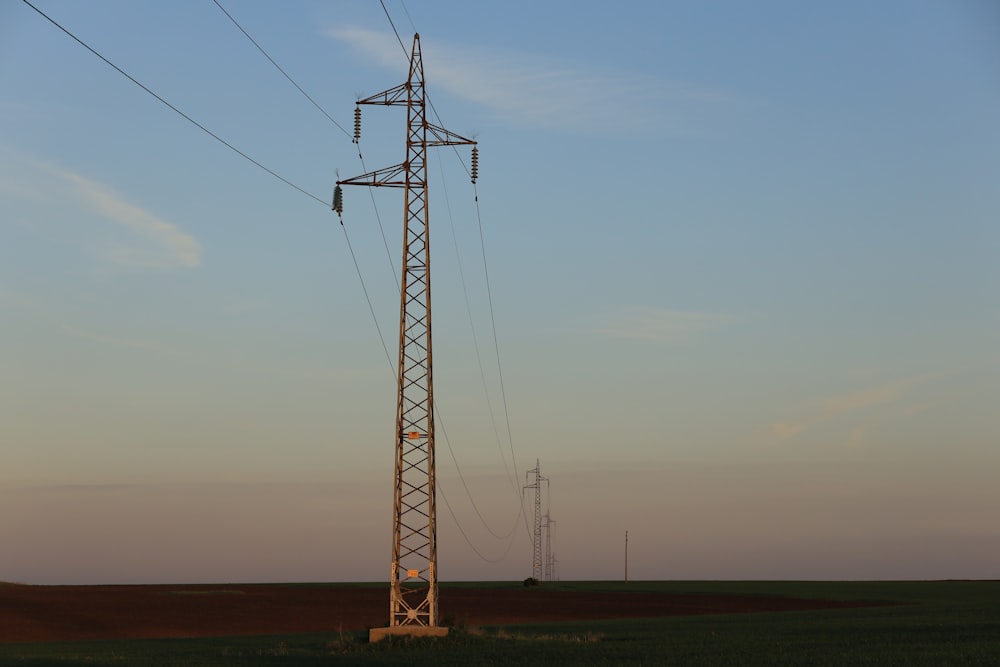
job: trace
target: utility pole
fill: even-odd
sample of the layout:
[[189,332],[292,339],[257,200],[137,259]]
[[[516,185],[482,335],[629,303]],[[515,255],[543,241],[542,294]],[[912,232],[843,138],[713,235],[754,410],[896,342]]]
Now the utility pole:
[[[341,185],[402,188],[404,192],[402,280],[400,296],[397,402],[396,415],[392,553],[390,576],[390,627],[371,630],[372,642],[390,634],[446,635],[448,628],[438,628],[438,587],[436,525],[435,443],[432,361],[429,220],[426,159],[428,146],[475,145],[474,141],[427,122],[424,74],[419,34],[414,35],[407,82],[358,101],[355,113],[355,142],[360,138],[360,105],[405,106],[407,111],[406,158],[403,163],[337,182],[334,197],[334,210],[342,212]],[[477,152],[473,147],[472,181],[476,180]]]
[[624,576],[624,580],[627,585],[628,581],[628,529],[625,532],[625,561]]

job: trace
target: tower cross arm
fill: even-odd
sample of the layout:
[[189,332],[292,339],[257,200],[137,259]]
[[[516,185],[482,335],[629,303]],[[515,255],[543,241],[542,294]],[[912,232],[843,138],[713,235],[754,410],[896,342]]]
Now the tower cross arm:
[[407,82],[376,94],[357,101],[356,104],[361,105],[407,105],[408,101],[408,91],[411,85]]
[[337,185],[360,185],[372,187],[390,187],[405,188],[407,184],[406,181],[406,163],[380,169],[347,179],[337,181]]
[[426,122],[425,126],[428,134],[427,145],[432,146],[463,145],[476,145],[477,141],[462,136],[436,125]]

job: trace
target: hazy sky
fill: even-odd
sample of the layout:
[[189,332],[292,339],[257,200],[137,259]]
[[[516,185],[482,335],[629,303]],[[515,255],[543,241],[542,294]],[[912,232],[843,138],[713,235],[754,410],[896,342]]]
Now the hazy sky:
[[[990,0],[852,2],[385,2],[408,49],[415,28],[421,34],[429,95],[446,128],[480,141],[478,201],[455,151],[435,148],[429,163],[434,267],[435,377],[438,405],[440,579],[520,579],[531,574],[531,543],[518,511],[526,472],[538,459],[547,478],[561,579],[622,577],[624,531],[629,530],[630,578],[994,578],[1000,576],[1000,231],[1000,10]],[[343,229],[328,205],[335,179],[398,163],[404,158],[405,111],[365,106],[360,150],[274,67],[212,2],[34,0],[39,8],[192,119],[306,192],[294,189],[237,155],[125,78],[19,0],[1,0],[0,25],[0,580],[40,583],[388,580],[396,381],[378,332],[395,358],[402,200],[399,190],[346,189]],[[225,0],[223,7],[326,112],[350,131],[355,100],[404,82],[408,62],[378,1],[260,3]],[[349,239],[377,318],[376,328],[348,246]]]

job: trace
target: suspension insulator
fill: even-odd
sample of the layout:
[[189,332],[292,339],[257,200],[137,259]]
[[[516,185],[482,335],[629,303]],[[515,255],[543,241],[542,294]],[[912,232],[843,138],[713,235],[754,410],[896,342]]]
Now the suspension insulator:
[[354,114],[354,134],[353,141],[355,144],[359,142],[361,127],[361,111],[360,106],[356,106]]
[[472,149],[471,166],[471,181],[474,185],[477,181],[478,177],[478,147],[474,145]]
[[342,189],[340,185],[336,185],[334,191],[333,200],[333,204],[332,209],[339,214],[338,215],[342,214],[343,208],[342,193]]

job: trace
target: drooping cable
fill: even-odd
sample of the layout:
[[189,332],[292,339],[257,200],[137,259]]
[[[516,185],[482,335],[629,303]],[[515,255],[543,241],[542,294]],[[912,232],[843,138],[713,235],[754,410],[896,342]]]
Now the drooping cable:
[[491,284],[489,278],[488,264],[486,254],[481,212],[479,203],[477,186],[473,182],[477,219],[479,230],[485,280],[486,284],[494,346],[495,351],[499,383],[512,463],[516,476],[518,474],[509,413],[508,403],[505,390],[500,351],[497,334],[495,312]]
[[463,292],[468,320],[488,411],[492,427],[506,475],[516,493],[518,480],[512,477],[500,441],[500,437],[489,389],[481,351],[472,313],[468,285],[466,280],[457,237],[451,205],[444,176],[443,162],[439,156],[439,165],[442,175],[442,183],[459,274]]
[[439,486],[438,489],[448,511],[459,532],[468,546],[481,560],[491,563],[498,563],[505,560],[511,549],[513,544],[513,540],[509,540],[506,548],[501,556],[496,559],[492,559],[484,555],[478,550],[470,539],[457,518],[452,507],[448,500],[443,488]]
[[270,169],[234,146],[182,111],[133,77],[63,26],[34,5],[28,0],[21,0],[28,6],[75,41],[146,92],[189,122],[234,152],[253,164],[294,189],[328,207],[329,202],[311,193]]
[[[439,155],[439,167],[442,173],[442,190],[448,215],[464,297],[475,349],[491,419],[495,432],[496,427],[491,404],[474,325],[469,297],[468,288],[460,256],[451,205],[442,163]],[[492,536],[499,540],[507,540],[511,538],[517,527],[523,509],[521,505],[510,530],[506,534],[501,535],[494,531],[481,512],[469,487],[458,461],[440,414],[440,408],[436,405],[435,410],[445,441],[460,481],[465,491],[471,505],[481,523]],[[501,450],[501,457],[508,479],[511,473]],[[473,547],[474,552],[480,553]]]
[[303,94],[320,112],[346,135],[350,138],[351,134],[342,126],[311,97],[268,53],[217,0],[212,0],[216,5],[243,34],[299,92]]
[[[511,538],[517,526],[517,522],[520,517],[521,508],[510,530],[505,535],[500,535],[489,525],[475,501],[450,442],[442,420],[440,421],[446,445],[448,449],[460,480],[472,506],[481,523],[494,538],[502,540]],[[460,257],[458,261],[460,278],[465,296],[465,302],[469,317],[474,343],[480,363],[480,369],[483,375],[484,389],[485,387],[485,375],[478,352],[478,344],[472,324],[471,308],[469,302],[467,284],[465,280]],[[439,163],[442,173],[442,188],[451,227],[457,255],[458,249],[450,200],[443,176],[443,164]],[[501,457],[508,478],[511,476],[501,449]],[[440,409],[435,406],[435,410],[440,419]],[[487,404],[490,405],[488,391],[487,392]],[[492,407],[490,406],[490,411],[492,419]]]
[[435,405],[435,412],[437,421],[435,426],[440,426],[445,442],[457,471],[462,485],[479,520],[490,534],[498,540],[506,540],[512,537],[520,518],[521,511],[519,511],[510,530],[505,534],[501,535],[494,531],[482,514],[472,495],[465,478],[458,463],[454,450],[451,445],[439,408]]
[[409,13],[405,3],[403,0],[400,0],[400,4],[414,32],[418,32],[412,18]]
[[[230,12],[225,9],[218,0],[212,0],[216,5],[239,30],[298,91],[332,123],[348,137],[353,136],[329,114],[313,97],[309,95],[241,25]],[[394,277],[398,286],[399,280],[395,273],[395,267],[391,260],[391,255],[380,214],[374,198],[374,193],[369,190],[378,225],[380,230],[385,248],[390,258],[390,264],[393,268]],[[367,172],[360,148],[358,143],[358,157],[364,172]],[[357,137],[355,137],[355,143],[357,143]]]
[[341,226],[344,231],[345,239],[358,276],[375,326],[389,365],[390,372],[395,374],[395,367],[388,349],[385,338],[379,325],[377,317],[362,274],[348,234],[346,228],[341,218]]
[[[374,188],[366,188],[368,189],[373,209],[381,236],[388,261],[394,280],[397,290],[399,290],[401,285],[399,276],[396,272],[396,265],[393,259],[378,206],[374,194]],[[358,158],[362,168],[363,173],[368,173],[360,148],[360,142],[357,142]]]
[[385,4],[384,0],[380,0],[380,3],[384,12],[403,51],[405,56],[410,57],[396,27],[392,18]]
[[[243,27],[230,12],[226,10],[218,0],[212,0],[233,24],[301,94],[331,122],[347,136],[351,137],[350,133],[329,114],[313,97],[309,95]],[[372,317],[391,371],[396,372],[383,334],[379,325],[378,320],[348,233],[341,216],[341,221],[345,239]],[[382,233],[383,242],[388,254],[388,245],[378,208],[375,204],[374,193],[370,193],[379,228]],[[358,156],[365,172],[363,157],[358,146]],[[396,279],[397,287],[400,282]],[[396,272],[393,267],[394,278]]]

